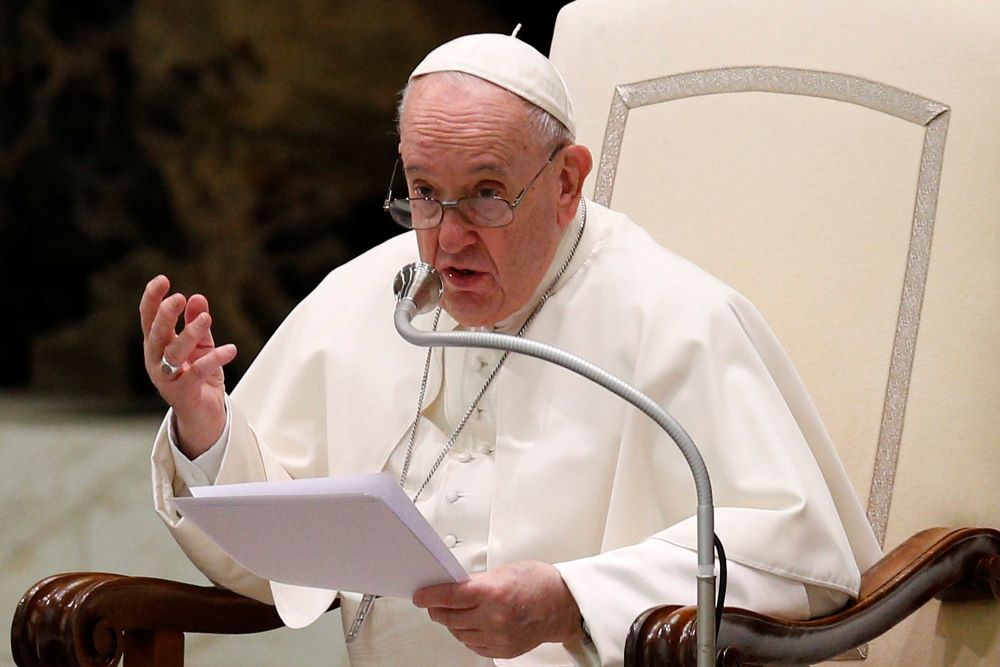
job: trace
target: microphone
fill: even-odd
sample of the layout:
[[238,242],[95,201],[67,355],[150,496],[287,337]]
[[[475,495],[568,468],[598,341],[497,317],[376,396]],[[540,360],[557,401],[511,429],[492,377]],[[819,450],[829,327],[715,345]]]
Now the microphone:
[[[675,443],[685,458],[693,476],[697,499],[697,548],[698,560],[697,583],[697,667],[715,667],[716,620],[714,538],[714,508],[710,481],[706,465],[694,442],[680,424],[656,402],[616,376],[581,358],[550,345],[521,337],[499,333],[452,331],[448,332],[426,332],[416,329],[411,322],[414,317],[435,308],[443,292],[441,279],[433,267],[423,262],[417,262],[403,267],[395,278],[394,289],[397,299],[393,320],[398,333],[408,342],[422,347],[470,347],[503,350],[534,357],[563,367],[596,383],[637,407],[661,427]],[[722,609],[721,599],[718,611]]]
[[403,267],[396,275],[393,286],[393,291],[397,300],[397,311],[401,308],[405,310],[411,319],[417,315],[428,312],[437,306],[443,293],[443,285],[440,276],[432,265],[422,262],[415,262]]

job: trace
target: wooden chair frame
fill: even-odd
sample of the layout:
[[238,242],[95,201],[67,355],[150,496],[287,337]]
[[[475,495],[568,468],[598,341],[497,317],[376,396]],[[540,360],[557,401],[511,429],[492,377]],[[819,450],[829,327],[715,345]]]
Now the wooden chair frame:
[[[863,575],[859,598],[841,611],[824,617],[803,621],[789,621],[740,609],[725,608],[717,647],[719,667],[738,667],[769,664],[806,665],[834,658],[883,634],[933,598],[948,602],[984,599],[1000,599],[1000,531],[989,528],[933,528],[918,533],[886,555]],[[664,606],[644,612],[633,624],[626,644],[625,663],[627,667],[696,665],[696,609],[692,607]]]
[[[183,664],[184,632],[246,634],[282,627],[275,608],[224,590],[150,578],[94,573],[68,573],[42,579],[24,594],[14,616],[11,632],[12,653],[18,667],[111,667],[124,657],[126,666],[175,667]],[[727,607],[720,630],[718,665],[727,667],[773,664],[807,664],[828,659],[881,635],[934,597],[947,602],[981,599],[1000,599],[1000,531],[989,528],[933,528],[917,534],[892,551],[863,575],[860,599],[836,614],[806,621],[789,621]],[[647,611],[634,622],[626,647],[626,666],[678,666],[695,665],[695,607],[664,606]]]

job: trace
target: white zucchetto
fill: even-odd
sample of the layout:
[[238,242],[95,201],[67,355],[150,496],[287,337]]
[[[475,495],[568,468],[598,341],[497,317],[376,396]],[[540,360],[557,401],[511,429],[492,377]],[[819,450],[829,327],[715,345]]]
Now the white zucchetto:
[[576,131],[571,100],[562,77],[549,60],[532,46],[512,36],[497,34],[476,34],[459,37],[432,50],[411,73],[410,80],[420,76],[436,72],[457,71],[476,76],[501,87],[521,97],[548,112],[563,124],[575,137]]

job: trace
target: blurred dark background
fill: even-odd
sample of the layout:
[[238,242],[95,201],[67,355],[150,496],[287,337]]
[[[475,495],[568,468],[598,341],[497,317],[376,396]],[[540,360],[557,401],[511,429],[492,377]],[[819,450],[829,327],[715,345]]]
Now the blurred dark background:
[[242,353],[226,373],[231,387],[287,312],[332,269],[399,231],[380,209],[395,153],[394,104],[409,72],[434,45],[469,32],[509,32],[521,21],[519,37],[547,53],[556,14],[565,2],[384,0],[374,2],[323,0],[3,0],[0,8],[0,222],[0,390],[148,399],[153,394],[143,371],[137,305],[144,284],[158,272],[168,275],[177,291],[206,293],[213,307],[216,341],[237,343]]

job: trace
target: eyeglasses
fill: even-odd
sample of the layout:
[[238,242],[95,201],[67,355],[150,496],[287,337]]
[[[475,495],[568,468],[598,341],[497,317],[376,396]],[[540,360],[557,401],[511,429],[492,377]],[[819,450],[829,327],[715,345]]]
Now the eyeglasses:
[[389,189],[382,208],[403,228],[421,230],[433,228],[442,222],[445,208],[457,208],[464,218],[474,225],[493,228],[506,226],[513,221],[515,210],[535,181],[552,162],[565,143],[555,148],[541,168],[512,202],[496,195],[473,195],[450,201],[443,201],[429,197],[392,198],[392,187],[400,160],[396,160],[390,181]]

